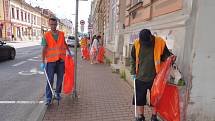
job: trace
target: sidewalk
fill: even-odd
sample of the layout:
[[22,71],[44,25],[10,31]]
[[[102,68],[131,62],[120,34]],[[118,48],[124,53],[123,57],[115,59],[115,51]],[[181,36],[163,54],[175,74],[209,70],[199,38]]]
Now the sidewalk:
[[[100,64],[92,65],[86,61],[80,61],[78,67],[78,92],[79,98],[76,100],[64,95],[62,100],[58,106],[56,101],[49,107],[48,107],[45,115],[43,121],[134,121],[134,107],[131,103],[132,98],[133,94],[133,90],[129,84],[126,81],[122,80],[118,74],[112,73],[110,67],[106,65],[98,65]],[[149,121],[151,114],[151,110],[148,108],[145,109],[145,114],[147,121]]]
[[24,40],[22,41],[6,41],[7,44],[11,45],[16,48],[20,48],[33,46],[40,45],[41,41],[39,40],[33,40],[35,41],[29,40]]

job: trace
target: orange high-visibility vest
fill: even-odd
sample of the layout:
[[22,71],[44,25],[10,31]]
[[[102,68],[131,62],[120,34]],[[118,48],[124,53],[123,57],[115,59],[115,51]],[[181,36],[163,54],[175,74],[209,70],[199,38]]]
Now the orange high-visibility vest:
[[[165,41],[160,37],[155,37],[154,53],[154,61],[156,72],[157,74],[160,70],[161,64],[161,56],[163,53],[163,52],[165,45]],[[135,50],[136,60],[136,76],[138,73],[139,57],[140,46],[139,39],[138,39],[134,41]]]
[[81,47],[83,47],[87,46],[87,39],[86,38],[82,38],[80,42]]
[[47,31],[49,32],[46,32],[44,36],[46,40],[47,45],[46,54],[46,61],[49,62],[54,62],[60,59],[65,60],[66,52],[66,45],[64,39],[64,33],[59,31],[57,43],[54,39],[52,35],[51,31]]

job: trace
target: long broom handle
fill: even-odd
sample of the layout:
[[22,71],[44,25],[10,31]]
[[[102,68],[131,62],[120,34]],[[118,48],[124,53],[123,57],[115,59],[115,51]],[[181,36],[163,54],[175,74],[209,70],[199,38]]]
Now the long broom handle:
[[136,82],[135,84],[136,79],[135,77],[133,81],[134,83],[134,97],[135,109],[135,119],[137,116],[137,111],[136,98]]
[[44,67],[44,72],[49,86],[51,90],[53,96],[55,96],[55,94],[53,90],[50,82],[45,68]]

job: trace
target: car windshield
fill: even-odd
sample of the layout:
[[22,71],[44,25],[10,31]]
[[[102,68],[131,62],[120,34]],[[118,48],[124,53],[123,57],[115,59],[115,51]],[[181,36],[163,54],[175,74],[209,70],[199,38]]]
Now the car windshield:
[[69,36],[68,39],[75,40],[75,37],[73,36]]

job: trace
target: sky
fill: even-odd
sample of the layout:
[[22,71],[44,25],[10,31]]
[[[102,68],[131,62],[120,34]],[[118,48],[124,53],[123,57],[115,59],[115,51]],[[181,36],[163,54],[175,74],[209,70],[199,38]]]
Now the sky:
[[[70,20],[72,20],[74,26],[75,22],[75,12],[76,0],[25,0],[26,2],[31,4],[31,5],[35,7],[36,6],[40,6],[40,7],[49,9],[57,15],[57,17],[62,18],[66,18]],[[87,29],[88,23],[87,23],[90,12],[91,6],[91,2],[92,0],[85,1],[81,1],[79,0],[79,21],[81,20],[84,20],[85,22],[85,27],[84,32],[87,32]],[[79,25],[79,29],[80,31],[80,27]]]

